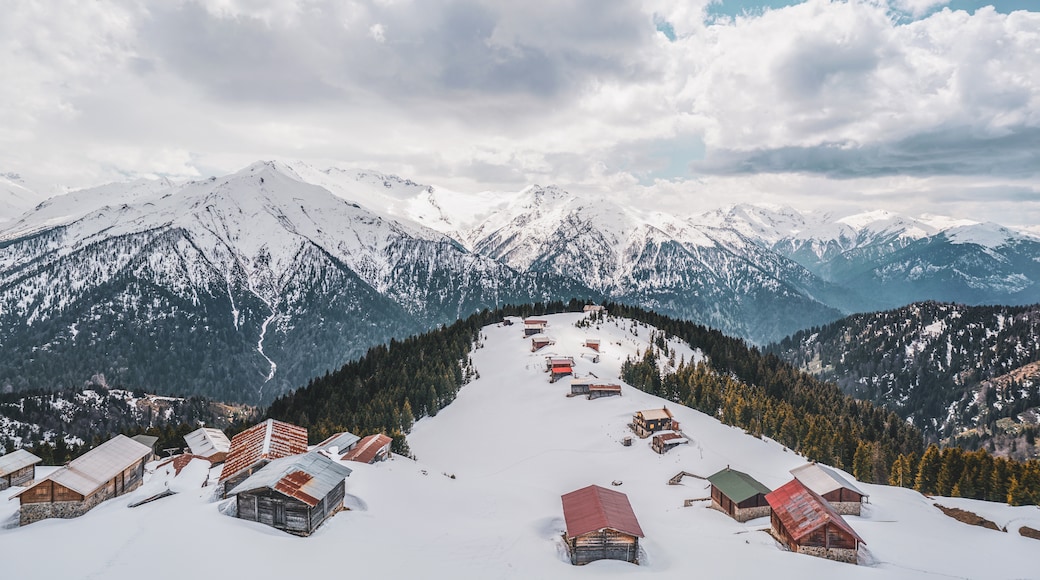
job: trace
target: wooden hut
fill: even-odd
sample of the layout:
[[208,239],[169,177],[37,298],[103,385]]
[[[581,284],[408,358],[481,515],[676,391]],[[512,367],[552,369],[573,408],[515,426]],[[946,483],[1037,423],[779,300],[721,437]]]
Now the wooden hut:
[[591,400],[605,397],[616,396],[621,396],[621,386],[617,384],[594,384],[589,387],[587,398]]
[[323,522],[342,508],[345,491],[345,478],[351,474],[350,469],[319,453],[308,453],[273,460],[233,488],[228,494],[236,496],[237,518],[259,522],[295,535],[308,536]]
[[727,514],[739,522],[745,522],[749,520],[770,515],[770,507],[764,496],[770,493],[769,489],[746,473],[731,469],[728,467],[708,477],[711,487],[711,507]]
[[659,454],[663,454],[675,448],[679,445],[689,443],[688,439],[680,433],[673,431],[665,431],[655,433],[652,438],[651,445],[652,449]]
[[771,510],[771,526],[773,535],[792,551],[849,563],[857,563],[859,545],[865,543],[846,521],[820,496],[807,487],[797,478],[765,496]]
[[223,432],[219,429],[203,427],[191,432],[184,436],[185,441],[189,448],[192,455],[209,460],[212,465],[224,462],[230,450],[231,442]]
[[234,436],[219,479],[220,491],[226,498],[227,492],[272,460],[307,452],[307,429],[302,427],[279,421],[269,419]]
[[152,450],[124,435],[118,435],[31,485],[15,496],[20,500],[20,526],[48,518],[72,518],[82,515],[103,501],[132,491],[141,485],[144,473],[144,465]]
[[376,434],[370,435],[360,440],[354,448],[340,458],[341,461],[352,461],[370,464],[390,458],[391,450],[392,438],[384,434]]
[[356,448],[361,438],[358,436],[348,432],[339,432],[331,436],[316,446],[313,451],[319,451],[325,454],[329,457],[337,459],[342,455]]
[[547,357],[547,366],[550,373],[550,384],[564,377],[573,375],[573,366],[574,362],[572,357]]
[[598,353],[600,350],[601,341],[598,339],[586,339],[584,346]]
[[552,339],[545,335],[539,334],[531,337],[532,346],[531,349],[532,352],[536,352],[541,349],[555,343]]
[[791,474],[813,491],[828,501],[835,511],[843,515],[860,515],[862,504],[868,496],[832,468],[814,462],[792,470]]
[[598,486],[592,485],[561,496],[566,526],[565,538],[569,549],[572,564],[579,565],[602,559],[622,560],[638,564],[639,539],[644,535],[625,494]]
[[547,325],[547,321],[539,319],[524,319],[524,336],[527,337],[537,334],[543,333]]
[[0,490],[4,490],[14,486],[19,486],[31,482],[35,479],[35,466],[43,460],[22,448],[0,456]]
[[586,313],[592,312],[593,313],[605,313],[606,309],[603,305],[598,305],[590,304],[583,307],[583,312]]
[[661,409],[644,410],[635,413],[633,417],[632,427],[634,432],[641,438],[645,438],[658,431],[671,430],[679,431],[679,426],[678,422],[674,420],[670,411],[665,407]]
[[594,384],[595,380],[591,378],[572,378],[570,384],[572,396],[583,395],[588,395],[590,387]]

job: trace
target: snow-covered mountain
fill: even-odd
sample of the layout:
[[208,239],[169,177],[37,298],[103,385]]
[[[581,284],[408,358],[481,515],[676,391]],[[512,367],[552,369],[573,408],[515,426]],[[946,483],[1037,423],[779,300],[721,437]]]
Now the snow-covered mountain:
[[[143,487],[70,520],[50,520],[15,528],[17,501],[6,501],[18,488],[0,491],[0,549],[6,568],[19,578],[183,579],[187,575],[258,578],[324,576],[337,567],[358,578],[555,579],[626,576],[636,578],[849,578],[853,579],[1022,578],[1035,577],[1037,541],[1020,535],[1020,527],[1040,528],[1038,509],[957,498],[926,497],[910,489],[854,482],[870,496],[860,515],[844,518],[865,541],[858,566],[786,551],[767,533],[768,517],[739,523],[708,507],[709,488],[704,478],[730,465],[774,490],[791,479],[789,470],[805,464],[805,458],[767,438],[759,439],[697,411],[621,384],[622,396],[593,400],[567,396],[567,381],[547,384],[542,353],[531,353],[516,325],[485,327],[481,347],[472,352],[473,363],[480,376],[462,389],[453,403],[416,424],[408,440],[418,460],[398,456],[375,465],[349,463],[352,472],[345,482],[347,510],[335,514],[307,539],[225,515],[229,502],[212,499],[218,469],[196,460],[177,476],[153,463]],[[611,560],[573,567],[566,558],[561,495],[594,483],[626,494],[643,533],[639,566]],[[578,355],[585,337],[594,333],[605,344],[599,363],[577,358],[577,371],[616,381],[622,361],[650,348],[651,330],[622,320],[592,329],[573,327],[580,314],[548,316],[560,355]],[[652,451],[647,440],[636,438],[631,446],[621,445],[634,412],[668,406],[690,442],[661,456]],[[1005,532],[967,525],[942,514],[935,505],[961,508],[996,522]],[[687,345],[672,340],[668,345],[689,362],[699,355]],[[40,557],[41,543],[63,545],[62,557]],[[133,508],[127,506],[168,489],[176,494]],[[692,473],[675,486],[667,482],[680,471]],[[191,555],[158,560],[156,554]]]
[[101,371],[116,384],[122,381],[159,392],[203,393],[231,400],[267,400],[351,359],[369,347],[499,303],[544,300],[559,293],[581,295],[585,290],[567,280],[518,273],[505,265],[465,250],[455,240],[415,223],[387,218],[304,181],[290,168],[277,162],[258,163],[227,177],[178,185],[163,183],[152,188],[132,186],[111,197],[104,190],[90,190],[53,200],[5,231],[0,249],[0,342],[5,354],[0,365],[0,383],[28,389],[43,377],[67,386]]
[[53,197],[0,228],[0,389],[76,387],[99,371],[117,383],[159,392],[198,393],[249,402],[272,397],[352,358],[372,345],[503,303],[578,298],[630,302],[705,324],[758,343],[777,340],[797,330],[829,322],[847,313],[889,308],[924,299],[980,303],[1040,303],[1040,243],[1036,237],[995,225],[931,216],[911,218],[881,211],[852,215],[800,211],[778,206],[738,205],[701,215],[679,216],[646,211],[613,198],[578,196],[557,187],[530,186],[519,192],[460,193],[379,172],[313,167],[304,163],[260,162],[228,176],[184,183],[160,179],[106,185]]
[[39,195],[18,175],[13,173],[0,174],[0,227],[31,208],[41,200]]

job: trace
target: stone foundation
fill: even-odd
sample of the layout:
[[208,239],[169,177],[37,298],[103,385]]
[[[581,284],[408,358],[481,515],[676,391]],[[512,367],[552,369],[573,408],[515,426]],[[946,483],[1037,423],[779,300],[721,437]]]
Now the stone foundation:
[[[106,500],[115,497],[106,485],[105,490],[87,498],[83,501],[33,503],[21,504],[19,512],[19,525],[24,526],[37,521],[50,518],[61,518],[66,519],[78,517],[84,514]],[[131,492],[143,483],[139,479],[136,483],[125,489],[122,495]]]
[[840,515],[854,515],[858,516],[861,515],[861,502],[828,502],[831,507]]
[[768,517],[770,514],[770,506],[763,506],[748,508],[738,508],[734,510],[734,514],[730,515],[714,498],[711,503],[711,507],[731,517],[737,521],[742,523],[754,519],[762,517]]
[[829,548],[810,546],[796,546],[794,551],[804,554],[828,559],[836,561],[854,564],[858,564],[858,553],[856,549],[840,548]]

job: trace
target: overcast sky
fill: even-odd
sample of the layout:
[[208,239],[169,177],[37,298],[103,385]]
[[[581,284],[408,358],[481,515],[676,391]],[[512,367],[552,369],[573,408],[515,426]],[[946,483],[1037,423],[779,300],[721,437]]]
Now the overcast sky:
[[606,192],[681,212],[744,201],[768,201],[808,209],[833,206],[966,216],[1017,225],[1040,225],[1040,4],[1031,0],[721,0],[572,0],[340,0],[68,1],[9,2],[0,25],[0,173],[18,173],[36,187],[83,186],[140,176],[202,177],[234,171],[258,159],[299,159],[321,165],[370,168],[458,190],[516,190],[530,183],[557,184],[576,192]]

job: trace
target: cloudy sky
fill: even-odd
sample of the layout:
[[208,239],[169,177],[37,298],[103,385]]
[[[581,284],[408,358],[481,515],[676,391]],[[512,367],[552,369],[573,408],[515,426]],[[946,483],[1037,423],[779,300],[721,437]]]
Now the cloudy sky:
[[740,201],[766,201],[802,207],[876,208],[968,216],[1016,225],[1040,225],[1040,5],[1030,0],[642,0],[607,2],[600,0],[363,0],[47,1],[10,3],[0,23],[0,174],[15,172],[38,189],[88,185],[140,176],[202,177],[234,171],[258,159],[298,159],[324,165],[370,168],[460,190],[516,190],[530,183],[555,183],[577,192],[607,192],[639,202],[689,212]]

